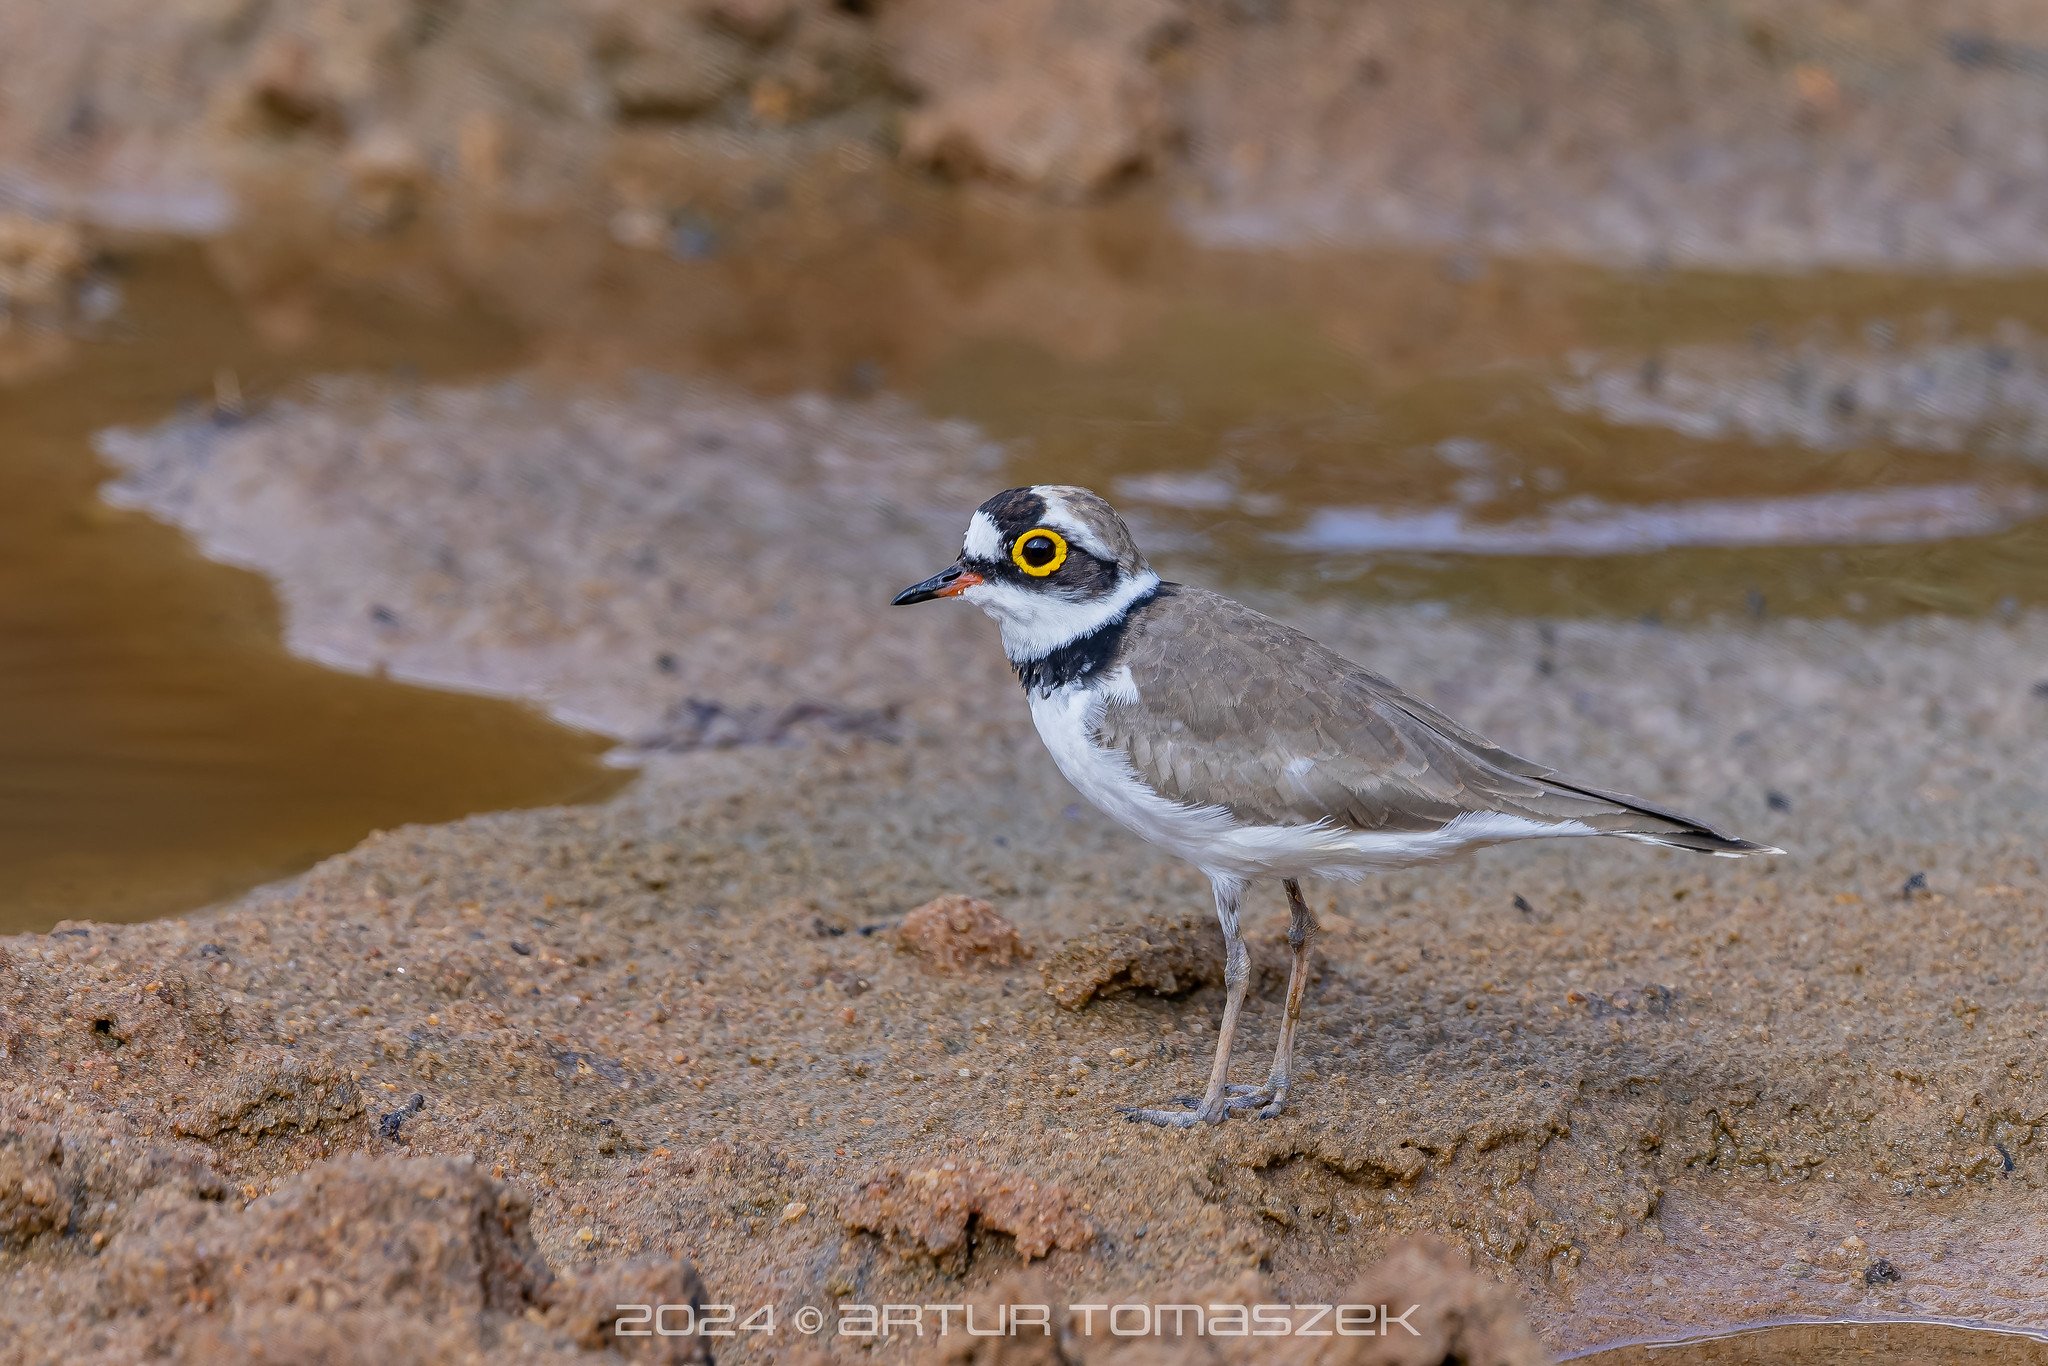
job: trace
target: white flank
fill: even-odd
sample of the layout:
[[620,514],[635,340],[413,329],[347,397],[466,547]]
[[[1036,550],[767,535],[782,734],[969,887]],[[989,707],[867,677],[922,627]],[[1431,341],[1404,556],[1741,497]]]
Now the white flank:
[[1598,834],[1581,822],[1543,823],[1503,813],[1485,812],[1463,814],[1438,830],[1423,832],[1359,832],[1324,822],[1306,826],[1251,825],[1241,822],[1222,806],[1198,806],[1172,801],[1144,784],[1124,754],[1097,745],[1092,735],[1101,710],[1111,698],[1135,701],[1137,692],[1127,667],[1113,671],[1093,686],[1074,685],[1029,697],[1033,720],[1062,775],[1096,808],[1135,833],[1196,865],[1212,878],[1236,883],[1262,877],[1356,878],[1368,872],[1430,862],[1474,847],[1523,838]]
[[1051,591],[991,580],[967,589],[960,597],[982,609],[999,624],[1006,656],[1014,663],[1027,663],[1117,620],[1139,598],[1159,584],[1158,576],[1149,570],[1125,580],[1114,592],[1096,600],[1072,602]]

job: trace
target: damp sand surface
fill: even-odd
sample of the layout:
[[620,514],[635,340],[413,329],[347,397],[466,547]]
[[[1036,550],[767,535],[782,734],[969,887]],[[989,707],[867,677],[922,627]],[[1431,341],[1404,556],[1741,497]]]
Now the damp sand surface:
[[[542,1268],[444,1318],[451,1356],[575,1341],[576,1296],[682,1283],[686,1260],[712,1302],[795,1311],[838,1303],[1259,1297],[1307,1303],[1343,1294],[1409,1234],[1434,1235],[1512,1291],[1549,1349],[1563,1352],[1778,1318],[1946,1318],[2038,1327],[2048,1287],[2042,1228],[2043,1003],[2044,619],[2036,612],[1851,623],[1769,615],[1685,627],[1604,617],[1520,620],[1242,590],[1501,741],[1591,781],[1652,794],[1794,853],[1734,863],[1565,841],[1315,893],[1326,927],[1303,1028],[1304,1083],[1288,1116],[1184,1134],[1127,1125],[1116,1110],[1197,1088],[1221,1000],[1202,880],[1079,807],[1044,757],[986,623],[968,612],[883,605],[952,552],[961,517],[1011,458],[972,427],[934,423],[896,400],[752,399],[716,384],[654,380],[601,392],[540,372],[493,385],[336,385],[271,404],[234,427],[175,421],[103,443],[123,496],[277,578],[295,647],[400,673],[538,694],[632,745],[646,776],[603,807],[498,814],[380,834],[291,883],[202,916],[128,927],[81,923],[0,943],[8,1101],[76,1175],[59,1182],[33,1153],[8,1213],[11,1332],[121,1360],[149,1341],[262,1341],[286,1322],[278,1288],[208,1269],[280,1246],[348,1185],[423,1246],[493,1210]],[[1272,1040],[1284,917],[1276,895],[1248,917],[1261,968],[1238,1075],[1256,1075]],[[376,1267],[346,1246],[321,1252],[338,1305],[374,1300]],[[945,893],[985,900],[958,944],[910,911]],[[799,1342],[733,1340],[720,1359],[784,1360]],[[1168,546],[1160,568],[1199,582],[1211,567]],[[147,1171],[164,1177],[145,1218],[131,1192]],[[366,625],[369,601],[392,607],[402,630]],[[435,1201],[395,1199],[431,1177]]]

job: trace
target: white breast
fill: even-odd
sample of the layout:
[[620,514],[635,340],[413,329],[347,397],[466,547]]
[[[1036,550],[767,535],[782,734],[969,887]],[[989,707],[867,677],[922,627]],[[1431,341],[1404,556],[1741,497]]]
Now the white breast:
[[1240,881],[1261,877],[1357,877],[1369,871],[1429,862],[1472,847],[1526,837],[1595,834],[1595,830],[1576,822],[1546,824],[1503,813],[1469,813],[1429,832],[1362,832],[1326,823],[1290,826],[1249,824],[1219,806],[1200,806],[1169,800],[1142,782],[1125,755],[1095,743],[1095,724],[1110,699],[1137,700],[1130,669],[1123,667],[1095,680],[1029,696],[1035,725],[1061,773],[1092,805],[1131,831],[1197,865],[1211,877]]

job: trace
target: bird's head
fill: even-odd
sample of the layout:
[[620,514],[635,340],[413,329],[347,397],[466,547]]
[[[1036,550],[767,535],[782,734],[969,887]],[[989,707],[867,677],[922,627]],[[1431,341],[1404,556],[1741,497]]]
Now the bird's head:
[[1075,486],[1040,485],[1004,491],[985,501],[971,518],[957,562],[894,597],[896,606],[958,596],[980,607],[1000,624],[1006,652],[1014,663],[1037,658],[1113,622],[1160,583],[1118,513],[1096,493]]

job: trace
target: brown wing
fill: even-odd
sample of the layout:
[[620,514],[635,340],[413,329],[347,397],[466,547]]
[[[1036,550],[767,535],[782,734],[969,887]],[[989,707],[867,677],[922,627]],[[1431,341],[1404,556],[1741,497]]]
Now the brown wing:
[[1132,619],[1119,663],[1129,666],[1138,696],[1135,702],[1110,701],[1097,724],[1097,742],[1123,752],[1147,783],[1176,801],[1225,807],[1243,821],[1297,826],[1325,821],[1368,831],[1430,831],[1468,813],[1496,812],[1544,823],[1578,821],[1604,832],[1634,834],[1727,853],[1745,845],[1676,814],[1560,780],[1549,770],[1501,749],[1300,632],[1220,595],[1176,584]]

